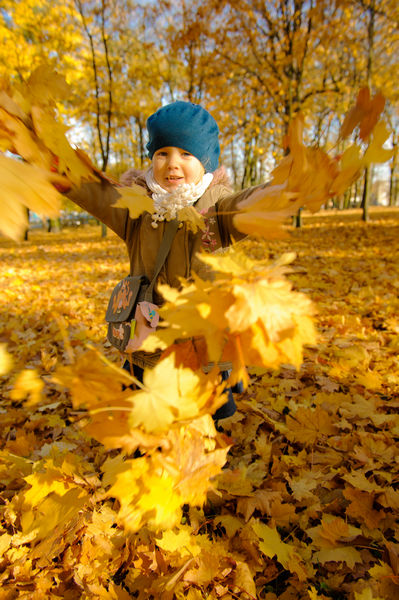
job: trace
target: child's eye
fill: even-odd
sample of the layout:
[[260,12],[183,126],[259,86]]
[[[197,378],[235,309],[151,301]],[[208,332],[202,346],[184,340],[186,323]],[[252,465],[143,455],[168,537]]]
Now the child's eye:
[[182,152],[182,155],[185,156],[191,157],[192,155],[192,154],[186,151]]

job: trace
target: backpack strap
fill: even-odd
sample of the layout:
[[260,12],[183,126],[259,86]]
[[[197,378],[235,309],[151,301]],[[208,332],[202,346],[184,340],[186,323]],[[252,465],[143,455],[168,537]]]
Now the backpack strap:
[[157,278],[168,256],[174,238],[177,232],[179,225],[179,221],[176,219],[166,222],[163,238],[156,258],[154,274],[145,294],[145,301],[152,302],[154,286]]

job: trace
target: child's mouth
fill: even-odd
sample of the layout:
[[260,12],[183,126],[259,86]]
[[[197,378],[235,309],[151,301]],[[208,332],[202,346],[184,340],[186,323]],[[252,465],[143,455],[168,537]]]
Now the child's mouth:
[[183,177],[172,176],[168,176],[170,177],[167,177],[167,181],[171,183],[178,183],[183,181]]

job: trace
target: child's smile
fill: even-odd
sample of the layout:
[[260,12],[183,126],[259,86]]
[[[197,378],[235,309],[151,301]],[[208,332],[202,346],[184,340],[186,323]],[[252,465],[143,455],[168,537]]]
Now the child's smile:
[[176,147],[170,146],[159,149],[155,152],[152,159],[153,173],[156,182],[169,192],[173,191],[180,185],[186,183],[198,183],[202,178],[204,174],[204,167],[198,159],[188,152]]

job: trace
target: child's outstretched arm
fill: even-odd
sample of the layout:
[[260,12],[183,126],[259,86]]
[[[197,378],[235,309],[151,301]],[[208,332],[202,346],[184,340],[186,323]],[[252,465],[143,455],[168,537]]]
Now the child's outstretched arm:
[[84,183],[80,186],[71,190],[66,194],[69,199],[88,212],[103,223],[123,239],[125,238],[126,224],[129,214],[127,208],[120,208],[113,206],[117,201],[120,196],[117,185],[113,184],[105,178],[101,178],[100,182],[90,182]]
[[217,203],[215,207],[217,215],[218,223],[222,244],[225,247],[232,243],[233,240],[238,241],[247,235],[236,228],[234,221],[234,217],[239,211],[238,204],[248,198],[256,192],[265,189],[269,184],[265,183],[260,185],[242,190],[235,193],[228,193],[226,187],[226,195],[221,198]]

